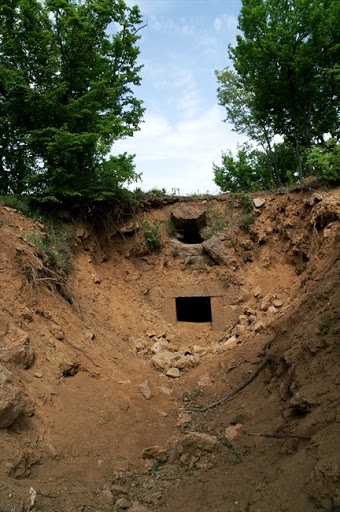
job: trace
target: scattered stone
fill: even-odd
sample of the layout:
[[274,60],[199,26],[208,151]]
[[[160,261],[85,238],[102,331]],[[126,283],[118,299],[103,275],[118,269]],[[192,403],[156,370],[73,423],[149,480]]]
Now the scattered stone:
[[189,355],[184,355],[179,358],[175,363],[173,366],[177,368],[182,370],[187,368],[191,368],[197,366],[199,363],[199,357],[196,355],[187,354]]
[[147,335],[150,339],[156,337],[156,332],[154,331],[147,331],[146,333],[146,337]]
[[170,388],[164,386],[159,388],[162,393],[168,396],[171,396],[173,392],[174,391]]
[[154,459],[163,462],[167,461],[168,457],[168,453],[166,449],[158,445],[157,445],[146,448],[143,451],[140,456],[144,459]]
[[274,314],[277,313],[278,309],[274,306],[270,306],[267,311],[270,313]]
[[260,332],[265,329],[265,325],[262,321],[258,321],[254,326],[254,331],[258,333],[259,332]]
[[219,265],[228,265],[230,262],[228,256],[226,252],[226,246],[217,236],[213,236],[207,240],[203,242],[203,248],[212,259],[213,261]]
[[271,304],[270,295],[266,295],[262,300],[261,302],[260,309],[262,311],[267,311]]
[[131,384],[131,380],[129,379],[122,379],[118,381],[118,384],[127,385]]
[[89,329],[86,329],[85,332],[85,336],[92,341],[95,339],[95,333]]
[[266,202],[264,198],[263,198],[258,197],[253,199],[253,203],[255,207],[256,208],[261,208]]
[[54,333],[54,337],[59,341],[65,340],[64,339],[64,335],[63,331],[59,330]]
[[159,353],[161,350],[166,349],[168,350],[169,348],[169,343],[166,339],[162,338],[160,339],[152,345],[151,350],[152,353],[155,354]]
[[273,306],[276,308],[278,308],[282,307],[283,303],[281,300],[277,299],[273,301]]
[[249,332],[248,327],[244,325],[239,324],[234,328],[234,332],[236,336],[243,336]]
[[204,375],[200,377],[197,383],[199,387],[210,387],[212,385],[212,381],[209,375]]
[[115,506],[115,510],[117,511],[122,510],[126,510],[130,508],[131,506],[131,502],[126,498],[120,498],[116,501]]
[[12,374],[0,363],[0,430],[9,427],[23,411],[26,401],[21,391],[12,384]]
[[259,285],[254,289],[253,294],[255,298],[259,298],[262,294],[262,289],[260,285]]
[[229,349],[235,347],[236,345],[240,343],[240,341],[236,335],[233,335],[223,343],[224,347],[228,348]]
[[163,350],[151,357],[151,361],[154,366],[157,370],[166,370],[173,366],[173,364],[175,361],[180,359],[181,355],[177,352],[171,352],[169,351]]
[[96,284],[100,284],[101,282],[101,278],[100,280],[99,276],[95,275],[93,277],[93,282]]
[[221,447],[221,443],[214,437],[204,433],[195,432],[191,432],[185,436],[183,442],[183,446],[188,447],[193,447],[197,448],[202,451],[206,452],[210,452],[219,451]]
[[39,379],[41,379],[43,377],[43,373],[41,372],[35,372],[34,376]]
[[102,490],[102,495],[103,501],[106,505],[111,506],[113,503],[114,498],[113,497],[113,493],[107,488],[106,488]]
[[251,316],[255,316],[256,314],[256,310],[253,309],[248,307],[245,307],[244,310],[244,315]]
[[184,465],[186,465],[190,467],[192,467],[195,465],[196,459],[195,455],[189,452],[186,452],[182,454],[180,458],[180,462]]
[[139,390],[144,397],[148,400],[152,397],[152,393],[150,385],[148,380],[143,381],[138,387]]
[[194,345],[192,348],[193,353],[196,354],[200,354],[204,353],[206,347],[205,347],[198,345]]
[[236,441],[237,439],[243,435],[245,431],[245,427],[242,423],[238,423],[238,424],[227,427],[224,434],[227,440],[232,443]]
[[240,315],[238,319],[240,325],[243,325],[248,326],[249,324],[249,319],[247,315]]
[[172,367],[168,369],[166,373],[166,376],[173,378],[179,378],[180,376],[180,371],[179,369],[175,367]]
[[179,419],[176,424],[176,427],[180,427],[185,424],[190,423],[192,420],[192,416],[190,413],[184,412],[179,414]]

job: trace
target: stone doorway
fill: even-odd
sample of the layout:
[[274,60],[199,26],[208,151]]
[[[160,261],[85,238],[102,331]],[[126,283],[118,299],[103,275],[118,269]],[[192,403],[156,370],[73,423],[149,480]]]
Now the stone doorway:
[[163,305],[163,312],[165,317],[174,324],[181,323],[191,324],[210,323],[213,330],[219,330],[223,331],[225,329],[224,306],[226,291],[222,287],[211,285],[195,285],[191,286],[184,286],[165,289]]
[[204,323],[208,322],[212,322],[211,299],[210,297],[175,297],[176,307],[176,313],[177,321],[181,322]]

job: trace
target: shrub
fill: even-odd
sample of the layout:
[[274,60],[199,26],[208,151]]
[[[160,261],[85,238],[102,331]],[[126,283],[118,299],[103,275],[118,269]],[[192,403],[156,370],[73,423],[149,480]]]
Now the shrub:
[[150,250],[151,251],[155,251],[159,250],[162,246],[161,237],[158,227],[156,225],[152,225],[149,221],[145,220],[143,222],[144,233],[144,237],[147,244]]

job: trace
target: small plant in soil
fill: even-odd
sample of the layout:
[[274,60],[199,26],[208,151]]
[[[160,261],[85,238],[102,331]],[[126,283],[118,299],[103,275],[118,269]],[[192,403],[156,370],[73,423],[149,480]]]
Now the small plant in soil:
[[329,331],[330,326],[331,322],[331,318],[329,315],[325,314],[320,317],[319,328],[321,334],[327,334]]
[[144,237],[150,251],[157,251],[162,247],[161,236],[159,230],[157,226],[152,224],[147,220],[144,220],[142,224],[143,224],[144,232]]
[[212,226],[210,231],[206,237],[206,239],[208,239],[215,235],[216,235],[221,231],[227,226],[227,224],[224,220],[220,219],[217,219]]
[[197,388],[189,392],[184,391],[182,394],[181,399],[182,401],[187,403],[190,402],[196,402],[198,398],[199,398],[203,395],[203,391],[199,388]]
[[65,240],[63,235],[61,234],[53,240],[50,238],[55,238],[49,236],[45,237],[38,233],[31,232],[26,235],[26,240],[37,248],[48,257],[51,267],[57,270],[58,268],[62,270],[66,275],[70,273],[71,269],[71,256]]
[[244,213],[250,213],[253,209],[253,204],[251,200],[247,194],[241,194],[240,199],[242,209]]
[[256,218],[256,215],[251,214],[244,216],[241,220],[241,227],[246,231],[248,231],[250,227],[254,222]]

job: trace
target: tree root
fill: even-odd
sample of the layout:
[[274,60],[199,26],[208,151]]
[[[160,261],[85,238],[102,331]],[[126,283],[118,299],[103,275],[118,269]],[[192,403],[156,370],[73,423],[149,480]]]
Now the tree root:
[[220,399],[207,405],[205,407],[186,409],[185,410],[189,412],[204,412],[221,404],[226,401],[230,400],[237,394],[250,384],[257,376],[266,365],[267,363],[267,359],[261,361],[255,370],[248,379],[247,379],[236,388]]
[[[256,368],[254,372],[244,381],[236,388],[220,399],[207,405],[208,406],[187,409],[187,408],[183,410],[190,412],[199,412],[201,413],[213,408],[225,402],[230,400],[246,387],[256,378],[266,365],[268,363],[268,359],[266,358],[259,363]],[[276,333],[264,346],[259,355],[265,355],[269,350],[276,337]]]
[[267,438],[284,439],[296,439],[309,440],[312,438],[310,437],[297,435],[283,434],[272,434],[252,433],[246,433],[246,435],[251,436],[263,437]]

